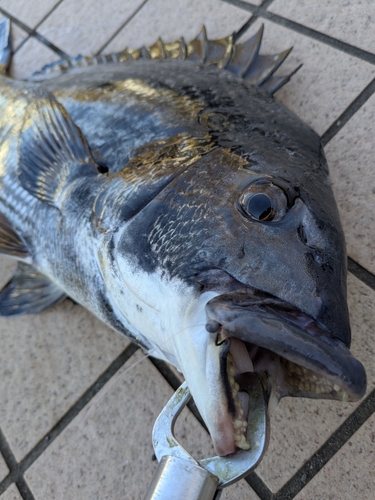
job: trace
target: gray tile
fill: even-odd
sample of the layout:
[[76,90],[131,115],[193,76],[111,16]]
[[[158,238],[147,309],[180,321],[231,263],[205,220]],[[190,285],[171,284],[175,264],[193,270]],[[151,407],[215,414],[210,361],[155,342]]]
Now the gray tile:
[[61,58],[57,54],[35,38],[31,38],[13,55],[10,72],[12,77],[18,79],[23,79],[28,77],[36,71],[40,70],[43,66]]
[[12,484],[0,497],[1,500],[22,500],[22,498],[15,484]]
[[45,0],[41,1],[19,0],[16,1],[12,0],[1,0],[1,7],[6,11],[21,21],[29,27],[34,28],[51,10],[58,2],[58,0]]
[[352,258],[373,273],[375,273],[375,249],[374,245],[375,223],[374,207],[375,203],[375,177],[374,148],[375,124],[374,120],[375,112],[375,95],[373,95],[329,143],[325,148],[332,180],[335,197],[339,207],[340,215],[346,237],[348,253]]
[[252,489],[245,480],[242,480],[224,489],[222,495],[220,496],[220,500],[260,500],[260,498]]
[[0,289],[2,289],[5,284],[10,280],[17,266],[17,261],[13,259],[4,256],[0,254]]
[[261,53],[277,53],[290,47],[294,47],[292,52],[277,73],[286,75],[300,64],[304,64],[299,71],[286,86],[276,93],[276,98],[282,101],[286,106],[314,128],[319,134],[323,133],[332,123],[348,106],[375,76],[375,68],[371,65],[293,31],[268,21],[258,20],[252,28],[252,32],[259,28],[261,24],[265,23],[265,28]]
[[275,13],[326,34],[350,44],[361,48],[370,52],[375,52],[375,3],[371,0],[354,1],[344,0],[314,0],[314,2],[307,0],[277,0],[270,6],[269,10]]
[[[20,44],[23,40],[27,38],[27,33],[16,25],[16,24],[12,23],[11,31],[11,35],[12,47],[14,51]],[[7,18],[1,14],[0,15],[0,22],[1,22]],[[3,5],[1,4],[0,4],[1,7]]]
[[[19,0],[16,1],[12,0],[1,0],[1,7],[9,13],[21,21],[30,28],[35,28],[38,23],[47,15],[57,2],[57,0],[45,0],[41,1]],[[27,37],[27,33],[14,24],[12,26],[12,35],[13,47],[17,48],[22,41]]]
[[44,36],[49,39],[66,52],[73,56],[79,53],[86,54],[94,54],[110,37],[134,12],[138,7],[142,4],[143,0],[108,0],[104,2],[100,0],[83,0],[79,2],[75,0],[65,0],[47,19],[38,30]]
[[349,440],[340,450],[295,498],[298,500],[334,500],[338,499],[343,500],[350,500],[354,499],[371,500],[374,498],[375,483],[374,473],[375,453],[375,413],[362,426]]
[[[271,416],[271,436],[269,448],[257,472],[272,491],[276,492],[331,435],[352,412],[359,403],[345,403],[334,401],[284,398]],[[375,302],[375,292],[370,289],[353,276],[349,274],[349,302],[353,339],[351,351],[365,366],[368,378],[368,384],[367,395],[375,386],[375,367],[373,362],[375,355],[375,338],[373,334],[375,327],[375,312],[373,306]]]
[[2,455],[0,453],[0,482],[8,475],[9,471],[9,470]]
[[[37,499],[84,498],[97,499],[126,497],[127,500],[142,499],[158,464],[152,460],[153,452],[151,441],[151,432],[154,421],[173,392],[171,388],[147,359],[141,361],[142,355],[138,352],[128,362],[111,380],[39,458],[26,473],[26,479]],[[177,421],[176,436],[197,459],[213,454],[209,436],[186,408]],[[242,482],[227,489],[223,497],[227,500],[258,499],[246,483]]]
[[142,9],[106,48],[104,52],[116,52],[128,47],[134,48],[152,44],[160,35],[165,42],[173,41],[183,36],[188,41],[194,38],[200,31],[202,24],[206,25],[208,36],[212,38],[219,38],[228,35],[237,30],[251,17],[251,13],[217,0],[207,0],[203,3],[199,0],[191,0],[187,2],[183,0],[150,0]]
[[66,300],[63,304],[39,315],[29,315],[16,318],[0,318],[1,345],[0,358],[0,420],[3,431],[17,459],[20,460],[58,421],[83,393],[121,352],[129,341],[108,328],[81,307]]
[[[112,498],[121,497],[126,487],[126,499],[142,498],[156,468],[156,462],[152,460],[153,451],[151,441],[151,432],[154,421],[173,391],[148,360],[144,359],[140,364],[135,363],[142,357],[138,352],[126,365],[102,390],[44,453],[25,475],[36,498]],[[189,438],[192,428],[194,434],[191,442],[198,455],[202,455],[209,445],[208,438],[203,435],[203,431],[191,415],[185,413],[179,420],[178,434]]]
[[259,6],[265,1],[263,0],[243,0],[243,1],[252,5]]

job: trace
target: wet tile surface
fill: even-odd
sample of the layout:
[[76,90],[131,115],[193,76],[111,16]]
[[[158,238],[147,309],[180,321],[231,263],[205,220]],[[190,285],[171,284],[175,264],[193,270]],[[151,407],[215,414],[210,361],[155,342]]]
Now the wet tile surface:
[[[165,0],[150,0],[138,14],[131,21],[113,40],[105,49],[106,53],[119,51],[128,46],[134,48],[152,44],[161,36],[163,40],[168,42],[176,40],[182,36],[188,41],[194,38],[200,31],[203,23],[205,24],[209,38],[219,38],[230,34],[241,27],[252,15],[249,13],[226,3],[209,0],[202,2],[198,0],[192,0],[188,2],[181,0],[175,0],[172,5]],[[169,7],[168,15],[165,15],[167,2]]]
[[17,488],[13,483],[0,497],[1,500],[22,500],[22,498]]
[[252,27],[250,32],[255,32],[263,23],[265,28],[261,50],[262,54],[276,54],[293,46],[292,52],[276,74],[287,75],[295,69],[302,63],[302,67],[286,86],[275,94],[276,98],[316,130],[319,134],[323,134],[332,123],[347,107],[375,76],[375,68],[371,65],[305,36],[271,22],[260,19]]
[[[1,345],[0,356],[0,416],[1,428],[17,459],[20,460],[57,422],[79,397],[123,350],[128,343],[127,339],[110,330],[81,307],[66,300],[59,306],[38,315],[28,315],[17,318],[0,318]],[[2,283],[9,279],[12,265],[5,269]]]
[[[301,398],[284,398],[271,416],[271,438],[269,448],[257,472],[273,492],[277,492],[286,482],[303,464],[317,450],[354,410],[359,403],[344,403],[337,401],[312,400]],[[375,349],[375,338],[372,332],[375,330],[375,312],[373,308],[375,301],[375,292],[361,283],[355,276],[349,275],[349,305],[353,338],[351,352],[365,365],[368,379],[367,395],[375,386],[375,367],[374,363]]]
[[337,499],[344,500],[351,500],[355,498],[366,500],[372,500],[374,496],[375,481],[374,474],[375,452],[375,415],[372,415],[338,452],[298,495],[296,496],[296,500],[333,500]]
[[325,149],[328,161],[335,197],[339,207],[340,215],[346,236],[348,254],[357,262],[370,271],[375,274],[375,249],[374,245],[375,223],[375,215],[374,210],[368,208],[375,206],[375,174],[374,151],[375,123],[374,119],[375,113],[375,97],[374,94],[329,143]]
[[314,3],[307,0],[277,0],[270,6],[269,10],[282,16],[323,33],[370,52],[375,52],[375,4],[370,0],[355,1],[341,0],[314,0]]

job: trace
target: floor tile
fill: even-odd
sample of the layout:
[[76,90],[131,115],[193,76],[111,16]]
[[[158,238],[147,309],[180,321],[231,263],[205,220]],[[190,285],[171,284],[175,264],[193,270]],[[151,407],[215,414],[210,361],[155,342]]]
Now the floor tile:
[[24,316],[17,318],[0,318],[1,349],[0,354],[0,420],[3,432],[17,459],[20,460],[57,422],[84,392],[122,351],[128,343],[127,339],[109,329],[81,307],[66,300],[63,304],[41,314]]
[[329,127],[375,76],[375,67],[371,65],[293,31],[268,21],[259,20],[250,28],[253,34],[263,23],[265,27],[261,52],[274,54],[293,46],[293,50],[276,74],[286,75],[303,62],[302,67],[286,86],[276,93],[276,98],[282,102],[289,108],[321,134]]
[[138,7],[142,4],[143,0],[108,0],[104,2],[100,0],[83,0],[79,2],[75,0],[64,0],[39,28],[38,31],[47,38],[51,40],[57,45],[63,47],[65,52],[72,56],[80,54],[94,54],[110,37],[134,12]]
[[6,11],[21,21],[29,27],[34,28],[51,10],[58,2],[58,0],[43,0],[42,2],[38,1],[22,0],[17,0],[16,2],[13,0],[1,0],[1,7]]
[[[20,44],[23,40],[27,38],[28,34],[23,30],[16,25],[16,24],[12,23],[11,33],[11,37],[12,47],[14,51]],[[7,18],[1,14],[0,15],[0,22],[1,22]],[[3,5],[1,4],[0,4],[1,7]]]
[[[329,437],[353,411],[359,403],[343,403],[335,401],[284,398],[271,416],[271,436],[269,448],[257,472],[270,489],[275,493]],[[349,301],[353,339],[351,351],[365,366],[368,378],[368,384],[367,395],[375,386],[375,366],[373,361],[375,357],[375,312],[373,306],[375,302],[375,293],[351,274],[349,277]]]
[[10,71],[11,77],[18,79],[23,79],[27,78],[36,71],[40,70],[43,66],[59,59],[61,57],[35,38],[31,38],[13,55]]
[[209,38],[219,38],[228,35],[237,30],[251,17],[251,13],[240,9],[226,3],[215,0],[207,0],[203,2],[199,0],[191,0],[187,2],[183,0],[176,0],[172,3],[168,0],[150,0],[131,21],[105,49],[106,53],[120,51],[126,47],[131,47],[135,48],[154,43],[159,36],[165,41],[173,41],[183,36],[187,42],[194,38],[199,32],[204,23],[206,27]]
[[22,500],[22,498],[15,484],[13,484],[0,496],[0,500]]
[[346,237],[348,254],[356,261],[371,272],[375,274],[375,248],[374,244],[375,224],[375,177],[374,148],[375,124],[374,118],[375,114],[375,95],[373,95],[327,145],[325,149],[328,161],[335,197],[339,207],[340,215]]
[[[121,497],[122,492],[126,492],[126,500],[137,500],[143,498],[157,465],[156,461],[152,459],[151,430],[157,416],[173,392],[171,388],[147,359],[142,359],[142,354],[137,352],[38,459],[26,473],[26,478],[31,488],[36,500],[68,498],[113,499]],[[176,423],[176,436],[197,459],[212,455],[213,451],[209,436],[186,408]],[[245,482],[242,482],[227,488],[222,498],[226,500],[257,500],[257,496]]]
[[[155,419],[173,392],[171,388],[147,359],[137,363],[143,356],[138,351],[51,445],[26,473],[26,477],[36,499],[79,498],[101,499],[121,497],[121,492],[126,491],[126,499],[142,499],[158,463],[152,459],[151,431]],[[176,423],[176,435],[187,448],[194,450],[194,456],[198,459],[213,453],[209,437],[188,410],[185,410]]]
[[2,455],[0,453],[0,482],[8,475],[9,471],[9,470]]
[[[21,21],[30,28],[35,28],[38,23],[45,17],[58,2],[58,0],[50,0],[36,1],[38,2],[27,0],[2,0],[0,6],[6,11]],[[12,31],[13,49],[17,48],[22,41],[27,35],[25,32],[16,26],[12,26]]]
[[375,488],[374,466],[375,462],[375,413],[359,429],[340,450],[294,499],[299,500],[351,500],[355,499],[368,500],[373,500]]
[[[246,3],[248,3],[252,5],[259,6],[265,1],[263,0],[241,0],[244,1]],[[226,0],[222,0],[224,1]]]
[[314,0],[314,2],[307,0],[275,0],[268,10],[306,26],[355,46],[371,52],[375,52],[375,3],[371,0],[358,1],[338,0]]
[[13,259],[9,258],[6,257],[0,254],[0,289],[2,289],[5,284],[10,280],[13,275],[13,274],[17,267],[17,261]]
[[255,493],[245,480],[242,480],[237,483],[226,488],[224,488],[220,498],[220,500],[260,500],[259,496]]

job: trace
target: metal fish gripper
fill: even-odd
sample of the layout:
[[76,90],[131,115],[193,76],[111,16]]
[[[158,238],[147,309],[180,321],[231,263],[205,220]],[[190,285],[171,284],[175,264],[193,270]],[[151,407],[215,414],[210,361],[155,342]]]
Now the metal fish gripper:
[[241,479],[257,466],[266,450],[268,441],[267,409],[263,392],[263,387],[258,375],[250,372],[239,375],[236,379],[240,386],[240,390],[249,393],[249,412],[247,434],[247,439],[251,446],[249,450],[239,450],[234,454],[224,457],[216,456],[200,460],[195,460],[174,437],[174,424],[191,397],[186,381],[180,386],[161,412],[154,425],[152,436],[154,450],[159,463],[144,500],[218,500],[223,489]]

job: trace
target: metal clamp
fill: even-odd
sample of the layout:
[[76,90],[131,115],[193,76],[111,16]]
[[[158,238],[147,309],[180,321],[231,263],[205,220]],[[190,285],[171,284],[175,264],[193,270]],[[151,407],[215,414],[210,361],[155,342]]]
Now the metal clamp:
[[240,386],[240,391],[246,391],[249,395],[249,412],[247,438],[251,446],[249,450],[239,450],[235,453],[226,457],[215,456],[197,461],[190,455],[176,439],[173,432],[175,421],[191,398],[190,392],[186,382],[180,386],[161,412],[154,425],[152,439],[156,456],[160,463],[144,500],[183,500],[210,500],[214,498],[215,492],[239,480],[255,468],[260,461],[267,447],[268,439],[267,411],[262,384],[258,376],[254,373],[241,374],[236,379]]

